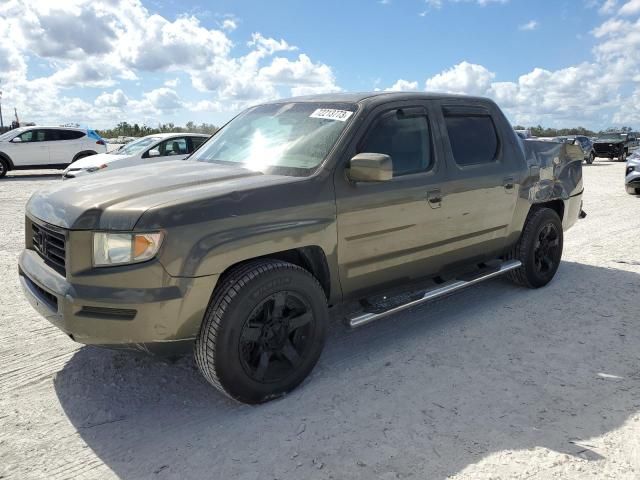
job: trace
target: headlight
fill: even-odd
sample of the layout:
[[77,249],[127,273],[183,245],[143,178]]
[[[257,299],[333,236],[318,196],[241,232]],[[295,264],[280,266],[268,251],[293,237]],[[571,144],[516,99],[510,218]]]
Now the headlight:
[[153,258],[157,253],[162,242],[163,236],[163,232],[143,233],[138,234],[128,233],[118,233],[94,232],[93,237],[93,266],[106,266],[121,265],[142,262]]
[[628,167],[627,167],[626,171],[626,175],[627,175],[634,171],[635,169],[635,167],[634,166],[630,166]]

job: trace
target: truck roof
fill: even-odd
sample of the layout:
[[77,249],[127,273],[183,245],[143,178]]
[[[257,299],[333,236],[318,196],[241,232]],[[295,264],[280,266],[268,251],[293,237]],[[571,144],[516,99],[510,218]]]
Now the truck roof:
[[464,95],[429,92],[399,92],[377,91],[375,92],[330,93],[295,97],[275,100],[267,103],[275,104],[293,102],[351,103],[359,103],[366,100],[371,100],[377,103],[383,103],[389,101],[414,100],[417,99],[466,99],[476,101],[493,102],[489,99],[484,97],[479,97]]

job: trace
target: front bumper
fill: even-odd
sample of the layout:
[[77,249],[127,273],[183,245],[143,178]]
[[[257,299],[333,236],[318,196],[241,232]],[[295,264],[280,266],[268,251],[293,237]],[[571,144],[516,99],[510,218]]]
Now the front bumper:
[[169,277],[160,288],[124,288],[116,286],[96,286],[96,278],[89,278],[86,283],[72,283],[45,264],[42,258],[34,251],[25,249],[19,258],[19,270],[20,282],[26,297],[37,312],[76,341],[85,344],[140,350],[149,353],[177,353],[190,349],[198,332],[217,277],[179,278]]

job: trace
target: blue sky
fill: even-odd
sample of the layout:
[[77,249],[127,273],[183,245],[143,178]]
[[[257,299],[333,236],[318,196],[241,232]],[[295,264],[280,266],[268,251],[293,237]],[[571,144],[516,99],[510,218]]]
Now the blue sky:
[[274,98],[314,92],[401,89],[433,90],[485,95],[496,99],[513,122],[531,125],[602,127],[639,124],[640,39],[622,33],[639,28],[639,0],[378,0],[306,2],[297,1],[109,0],[69,0],[58,6],[46,0],[8,0],[0,6],[0,79],[5,109],[17,106],[23,119],[44,123],[77,122],[103,128],[121,121],[144,123],[202,121],[220,124],[247,105]]

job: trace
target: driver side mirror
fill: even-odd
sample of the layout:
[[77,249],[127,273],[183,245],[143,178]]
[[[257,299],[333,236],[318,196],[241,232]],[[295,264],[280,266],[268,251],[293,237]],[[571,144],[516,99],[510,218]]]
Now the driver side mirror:
[[15,137],[10,141],[13,143],[21,143],[22,141],[22,139],[18,136],[16,137]]
[[374,153],[361,153],[351,158],[349,168],[348,175],[349,179],[355,182],[384,182],[392,179],[393,175],[393,164],[392,159],[389,155]]
[[148,151],[148,157],[159,157],[160,155],[160,151],[157,149],[153,149]]

